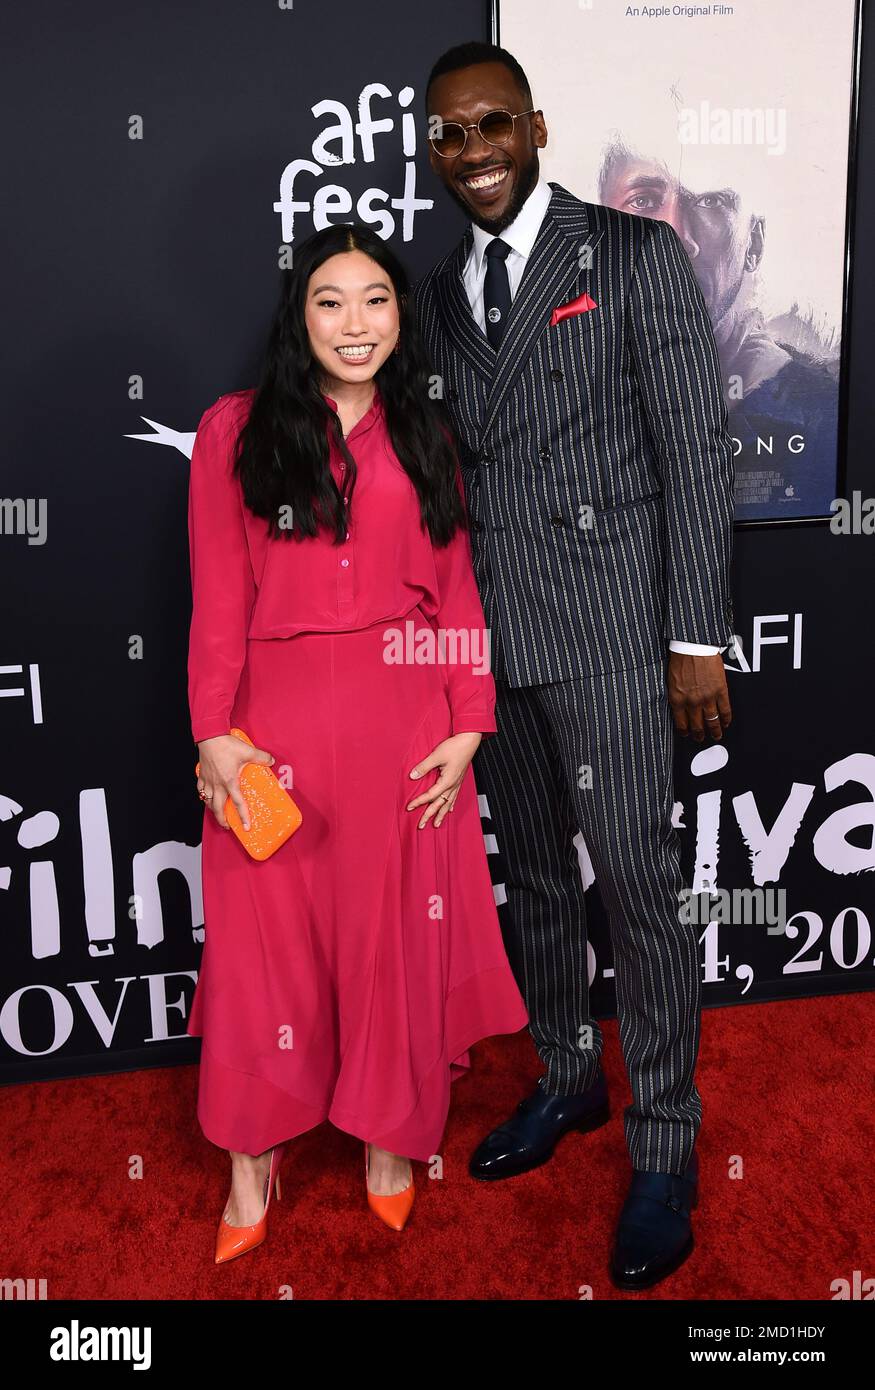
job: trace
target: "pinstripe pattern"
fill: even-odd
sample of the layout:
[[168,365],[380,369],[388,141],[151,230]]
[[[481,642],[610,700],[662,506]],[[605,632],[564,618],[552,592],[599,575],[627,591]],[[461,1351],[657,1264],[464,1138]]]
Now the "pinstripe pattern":
[[[670,226],[581,201],[553,182],[552,197],[511,308],[501,346],[496,352],[472,316],[462,280],[472,232],[414,288],[421,329],[456,425],[472,531],[474,566],[492,639],[499,735],[483,741],[473,764],[478,789],[486,795],[505,862],[509,914],[508,951],[527,1003],[548,1091],[557,1095],[585,1090],[595,1076],[603,1038],[588,1006],[585,907],[573,837],[581,829],[611,923],[620,1036],[634,1101],[625,1114],[626,1137],[634,1167],[683,1172],[702,1119],[694,1079],[702,1004],[697,930],[678,921],[680,874],[677,836],[672,827],[672,722],[665,689],[666,648],[669,638],[725,646],[733,633],[729,592],[734,478],[718,359],[705,304],[682,245]],[[588,291],[598,308],[549,326],[552,308]],[[592,788],[578,785],[583,767],[592,768]],[[592,508],[591,526],[578,525],[582,508]],[[578,263],[586,247],[593,253],[589,268]]]
[[[588,1004],[585,904],[573,836],[581,829],[610,922],[620,1038],[634,1102],[625,1111],[625,1135],[634,1167],[683,1172],[701,1121],[701,1102],[694,1083],[701,1001],[698,928],[678,921],[678,893],[682,887],[677,838],[671,824],[672,723],[666,693],[664,659],[635,670],[522,689],[499,684],[499,736],[483,740],[473,765],[478,791],[485,795],[505,866],[507,950],[530,1014],[532,1035],[546,1071],[545,1089],[554,1094],[573,1094],[593,1084],[603,1039]],[[580,768],[592,767],[592,786],[580,787]],[[592,1047],[581,1031],[592,1029]]]
[[[473,238],[469,227],[459,246],[414,288],[421,330],[459,433],[462,471],[471,515],[473,561],[492,641],[494,674],[516,687],[635,667],[661,657],[669,638],[724,646],[731,640],[732,617],[728,586],[734,474],[717,354],[705,305],[684,249],[671,226],[577,200],[554,182],[553,195],[513,303],[498,353],[472,318],[461,275]],[[551,309],[587,290],[598,308],[549,327]],[[577,261],[586,246],[592,250],[592,268],[581,270]],[[578,524],[584,506],[593,508],[591,528]]]

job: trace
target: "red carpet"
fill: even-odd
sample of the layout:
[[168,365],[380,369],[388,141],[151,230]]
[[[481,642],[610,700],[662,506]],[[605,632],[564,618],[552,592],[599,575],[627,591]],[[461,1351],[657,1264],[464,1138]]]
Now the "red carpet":
[[[830,1299],[833,1279],[875,1276],[871,1161],[874,1150],[875,997],[870,993],[706,1011],[697,1080],[703,1101],[700,1205],[693,1219],[697,1248],[679,1272],[649,1292],[629,1295],[614,1289],[605,1273],[611,1238],[629,1175],[621,1112],[629,1100],[614,1021],[606,1024],[605,1066],[612,1095],[612,1122],[592,1135],[567,1135],[550,1164],[528,1175],[493,1185],[479,1185],[467,1176],[466,1161],[475,1142],[511,1110],[540,1072],[528,1033],[492,1040],[474,1049],[474,1070],[455,1084],[441,1181],[428,1181],[424,1165],[415,1165],[417,1199],[409,1226],[399,1235],[383,1227],[364,1205],[362,1144],[326,1125],[293,1141],[283,1162],[283,1201],[273,1204],[266,1244],[223,1268],[212,1264],[214,1232],[227,1194],[230,1160],[202,1137],[195,1117],[196,1067],[171,1068],[5,1088],[1,1208],[7,1225],[2,1276],[46,1278],[48,1299],[276,1299],[284,1295],[302,1299],[576,1299],[585,1285],[597,1299]],[[743,1180],[728,1178],[735,1155],[743,1161]],[[137,1155],[142,1158],[142,1179],[128,1176]]]

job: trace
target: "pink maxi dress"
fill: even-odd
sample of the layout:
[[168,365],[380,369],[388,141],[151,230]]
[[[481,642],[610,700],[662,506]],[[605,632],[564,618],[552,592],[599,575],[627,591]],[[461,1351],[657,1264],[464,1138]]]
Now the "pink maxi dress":
[[[205,944],[187,1032],[202,1039],[197,1114],[206,1138],[226,1149],[257,1154],[324,1121],[397,1154],[426,1161],[438,1152],[449,1108],[450,1082],[470,1065],[468,1048],[481,1038],[524,1028],[528,1016],[505,954],[486,855],[473,772],[469,766],[454,807],[437,830],[406,803],[439,779],[437,770],[411,780],[411,768],[452,733],[496,734],[494,681],[484,660],[486,630],[466,530],[439,549],[421,526],[416,492],[391,446],[378,387],[372,405],[346,438],[358,470],[345,542],[337,546],[328,532],[304,541],[269,539],[266,520],[249,513],[231,469],[233,444],[252,404],[253,390],[224,395],[201,418],[192,457],[188,515],[193,595],[188,671],[192,734],[196,743],[239,727],[269,753],[303,814],[301,829],[267,860],[257,863],[205,807],[202,848]],[[343,460],[331,440],[331,470],[342,487]]]

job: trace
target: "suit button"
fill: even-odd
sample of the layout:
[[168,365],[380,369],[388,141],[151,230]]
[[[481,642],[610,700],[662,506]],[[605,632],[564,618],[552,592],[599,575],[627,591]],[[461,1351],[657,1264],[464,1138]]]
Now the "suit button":
[[476,521],[472,521],[471,525],[473,530],[476,532],[480,532],[484,529],[482,523]]
[[544,447],[542,447],[539,451],[540,458],[545,460],[551,458],[550,450]]
[[558,369],[553,369],[550,373],[551,379],[555,382],[560,382],[564,380],[564,373]]
[[447,393],[447,399],[452,402],[458,402],[459,398],[459,394],[458,390],[454,388],[450,388]]
[[561,526],[565,524],[565,519],[560,515],[553,515],[550,519],[552,524]]
[[482,465],[487,466],[494,462],[494,457],[489,455],[481,455],[479,460]]

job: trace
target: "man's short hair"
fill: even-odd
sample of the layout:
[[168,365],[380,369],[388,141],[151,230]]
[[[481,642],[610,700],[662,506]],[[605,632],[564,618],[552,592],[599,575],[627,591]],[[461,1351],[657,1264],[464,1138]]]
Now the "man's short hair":
[[522,93],[526,104],[531,106],[532,102],[531,88],[525,73],[518,61],[506,50],[498,45],[485,42],[472,41],[449,48],[437,59],[430,72],[425,91],[426,112],[428,112],[428,98],[430,90],[435,80],[444,74],[482,63],[501,63],[509,69]]

